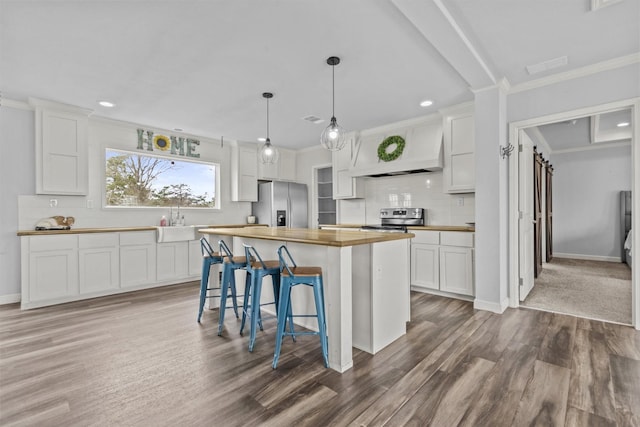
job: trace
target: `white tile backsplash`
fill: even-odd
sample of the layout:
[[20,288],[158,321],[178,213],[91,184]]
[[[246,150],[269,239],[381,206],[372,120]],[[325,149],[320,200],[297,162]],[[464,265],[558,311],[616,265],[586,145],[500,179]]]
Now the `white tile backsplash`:
[[427,173],[374,178],[360,178],[365,180],[365,199],[360,199],[339,201],[339,223],[367,223],[372,224],[379,223],[379,209],[386,207],[416,207],[426,209],[427,215],[426,225],[463,225],[467,222],[475,222],[475,193],[453,194],[442,193],[443,176],[442,172]]

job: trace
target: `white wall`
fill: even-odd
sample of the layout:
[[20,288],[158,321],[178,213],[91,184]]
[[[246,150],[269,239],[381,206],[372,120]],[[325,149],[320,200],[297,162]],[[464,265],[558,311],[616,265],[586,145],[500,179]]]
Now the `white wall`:
[[372,178],[364,178],[365,188],[365,198],[361,199],[340,201],[340,217],[338,222],[346,224],[376,224],[380,222],[379,214],[380,208],[393,207],[412,207],[425,208],[427,213],[427,225],[463,225],[467,222],[475,222],[475,197],[474,193],[462,194],[449,194],[443,193],[443,172],[438,172]]
[[35,190],[35,173],[34,164],[35,148],[34,144],[35,132],[34,115],[33,111],[10,108],[3,106],[0,109],[0,260],[0,304],[19,301],[20,295],[20,240],[17,235],[18,227],[18,215],[17,200],[19,194],[33,194]]
[[[54,215],[73,216],[76,220],[74,228],[95,227],[145,226],[158,225],[162,215],[168,216],[169,210],[165,208],[116,209],[103,207],[104,189],[104,152],[106,147],[135,151],[137,146],[137,128],[143,128],[167,135],[173,134],[169,131],[133,124],[96,118],[89,118],[89,138],[88,145],[89,167],[89,187],[87,196],[63,196],[35,195],[35,149],[34,112],[26,109],[4,107],[0,107],[0,140],[2,144],[2,165],[0,172],[1,227],[2,239],[0,243],[0,268],[3,273],[0,282],[0,303],[15,300],[20,291],[20,242],[16,234],[18,230],[32,230],[39,219]],[[231,180],[230,169],[230,147],[228,143],[221,147],[220,141],[194,136],[200,143],[196,151],[200,153],[200,160],[220,163],[220,191],[221,209],[180,208],[187,224],[230,224],[245,223],[250,211],[250,202],[231,202],[230,197]],[[53,197],[59,202],[56,208],[49,207],[49,201]]]
[[631,162],[631,146],[626,146],[553,155],[554,174],[553,180],[553,249],[555,254],[570,254],[620,259],[621,255],[619,190],[631,190],[632,179]]

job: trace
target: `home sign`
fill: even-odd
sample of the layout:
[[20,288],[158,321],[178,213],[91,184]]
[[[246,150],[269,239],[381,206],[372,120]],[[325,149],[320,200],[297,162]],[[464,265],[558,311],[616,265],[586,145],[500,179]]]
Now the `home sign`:
[[196,152],[196,147],[200,145],[200,141],[195,139],[171,136],[169,137],[159,134],[154,136],[154,132],[149,130],[137,129],[138,138],[137,147],[138,150],[143,150],[146,143],[146,151],[153,151],[154,148],[163,151],[170,151],[171,155],[176,155],[196,158],[200,158],[200,154]]

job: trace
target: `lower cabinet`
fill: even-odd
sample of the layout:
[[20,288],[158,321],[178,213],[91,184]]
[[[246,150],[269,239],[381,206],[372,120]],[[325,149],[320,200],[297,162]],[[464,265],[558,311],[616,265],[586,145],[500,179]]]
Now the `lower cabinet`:
[[79,287],[80,293],[97,292],[120,288],[120,276],[119,241],[117,233],[99,233],[97,234],[82,234],[78,235],[78,243],[79,247],[78,256]]
[[473,272],[474,254],[474,233],[466,232],[411,231],[416,235],[411,244],[411,283],[412,289],[425,292],[434,291],[449,294],[455,294],[465,296],[474,296],[474,276]]
[[140,232],[132,232],[120,233],[120,276],[122,288],[139,286],[156,281],[156,231],[142,231]]
[[60,234],[44,236],[21,236],[21,273],[22,279],[21,308],[28,309],[144,288],[191,281],[200,278],[202,258],[198,240],[163,243],[157,243],[157,232],[153,230],[138,231],[74,234]]
[[58,300],[78,295],[79,291],[78,284],[78,235],[58,235],[56,236],[30,236],[22,249],[22,260],[28,259],[28,264],[22,264],[22,295],[23,305],[48,300]]
[[161,243],[157,243],[157,281],[164,281],[171,280],[186,277],[189,267],[189,250],[188,241],[179,241],[181,242]]

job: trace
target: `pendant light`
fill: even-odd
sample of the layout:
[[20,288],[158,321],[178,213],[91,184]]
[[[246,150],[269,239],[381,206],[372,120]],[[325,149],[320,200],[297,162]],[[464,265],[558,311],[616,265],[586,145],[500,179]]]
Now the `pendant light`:
[[259,155],[260,159],[263,164],[273,164],[277,163],[279,157],[279,153],[277,149],[272,145],[269,136],[269,99],[273,98],[273,93],[266,92],[261,95],[267,100],[267,116],[266,127],[267,131],[266,140],[263,146],[261,147]]
[[334,56],[327,58],[327,64],[332,67],[332,114],[331,121],[328,127],[322,132],[320,140],[323,147],[331,151],[340,151],[345,145],[345,130],[338,125],[335,115],[335,66],[340,63],[340,58]]

